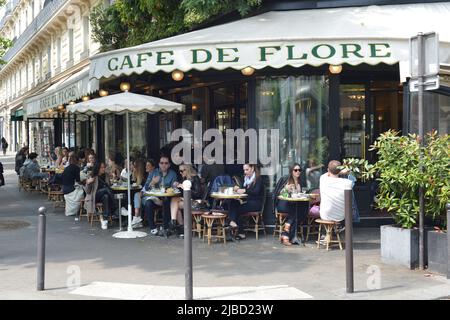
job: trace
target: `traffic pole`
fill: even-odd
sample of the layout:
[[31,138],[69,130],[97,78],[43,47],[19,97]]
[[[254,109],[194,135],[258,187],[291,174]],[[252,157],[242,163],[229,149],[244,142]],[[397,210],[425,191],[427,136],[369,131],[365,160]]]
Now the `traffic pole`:
[[184,240],[185,262],[185,300],[193,300],[193,274],[192,251],[192,226],[191,203],[191,183],[188,179],[183,182],[183,199],[184,221]]
[[354,283],[353,246],[353,238],[352,203],[352,190],[347,188],[344,192],[345,206],[345,243],[346,265],[346,293],[354,293]]
[[47,211],[45,207],[40,207],[38,210],[39,214],[38,219],[38,227],[37,250],[37,290],[40,291],[44,290],[45,274],[45,252],[46,230],[46,211]]

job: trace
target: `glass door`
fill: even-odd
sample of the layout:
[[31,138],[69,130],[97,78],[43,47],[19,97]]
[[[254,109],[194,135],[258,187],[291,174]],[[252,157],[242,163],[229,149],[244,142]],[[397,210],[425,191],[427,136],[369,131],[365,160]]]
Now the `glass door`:
[[366,88],[364,84],[345,84],[340,86],[340,126],[342,141],[342,158],[354,158],[367,159],[367,141],[369,137],[367,133],[367,121],[366,102]]

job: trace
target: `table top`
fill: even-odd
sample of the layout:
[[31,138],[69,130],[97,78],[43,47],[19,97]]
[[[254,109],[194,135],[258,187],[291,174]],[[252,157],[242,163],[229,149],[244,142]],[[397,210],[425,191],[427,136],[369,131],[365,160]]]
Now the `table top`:
[[178,196],[182,196],[184,195],[180,192],[167,192],[167,191],[163,193],[159,191],[148,191],[143,193],[145,194],[143,195],[147,196],[164,197],[171,197]]
[[[119,185],[121,186],[111,186],[111,189],[114,191],[126,191],[128,190],[127,186]],[[137,186],[130,186],[132,191],[137,190],[139,190],[143,187],[139,185]]]
[[239,199],[244,198],[248,196],[247,194],[239,194],[235,193],[230,195],[230,194],[221,193],[217,192],[213,193],[212,193],[209,195],[213,198],[224,199]]
[[64,170],[64,168],[50,167],[51,168],[44,167],[42,167],[40,168],[42,172],[49,172],[62,173]]
[[304,196],[297,198],[288,197],[278,196],[278,199],[291,202],[300,202],[305,201],[303,202],[308,202],[312,199],[318,196],[318,194],[305,194]]

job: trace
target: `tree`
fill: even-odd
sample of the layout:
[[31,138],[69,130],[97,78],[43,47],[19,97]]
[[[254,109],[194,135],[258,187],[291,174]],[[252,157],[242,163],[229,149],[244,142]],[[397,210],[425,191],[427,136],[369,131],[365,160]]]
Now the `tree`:
[[[5,39],[7,38],[0,37],[0,57],[3,57],[4,55],[7,51],[12,45],[12,41],[9,39]],[[6,2],[6,0],[0,0],[0,7],[4,6]],[[2,59],[0,59],[0,64],[7,64],[5,63],[7,62]]]
[[101,52],[140,44],[164,38],[191,30],[195,27],[216,17],[235,11],[239,12],[242,17],[261,4],[262,0],[117,0],[113,5],[105,7],[101,4],[93,9],[91,13],[91,19],[93,39],[101,45]]

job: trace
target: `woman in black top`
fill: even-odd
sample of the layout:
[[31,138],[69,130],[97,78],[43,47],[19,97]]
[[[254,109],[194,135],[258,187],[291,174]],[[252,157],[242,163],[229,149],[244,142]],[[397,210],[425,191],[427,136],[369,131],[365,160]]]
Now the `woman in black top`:
[[76,155],[72,153],[71,153],[69,157],[69,164],[64,170],[62,174],[62,190],[64,194],[68,194],[74,191],[75,189],[75,182],[80,182],[80,168],[78,165],[78,159]]
[[[106,167],[104,162],[97,162],[93,168],[92,177],[86,180],[86,192],[85,206],[88,212],[95,212],[95,203],[99,202],[103,204],[103,216],[112,216],[113,213],[117,208],[115,204],[113,193],[109,185],[106,181]],[[86,204],[88,202],[88,207]]]
[[241,194],[247,194],[246,202],[242,204],[238,201],[231,201],[229,211],[230,227],[239,229],[237,239],[245,239],[246,237],[243,231],[242,223],[237,223],[241,214],[248,212],[262,211],[264,191],[264,186],[258,170],[257,166],[253,164],[244,164],[243,169],[245,174],[243,187],[235,186],[234,191]]
[[303,190],[300,181],[302,169],[299,163],[294,163],[290,168],[289,175],[280,179],[277,184],[274,191],[274,206],[277,210],[277,212],[288,213],[288,216],[284,225],[283,232],[280,237],[281,243],[287,246],[294,244],[301,244],[297,241],[297,237],[295,233],[296,228],[292,226],[296,221],[301,222],[306,219],[309,208],[309,202],[289,202],[285,200],[279,200],[278,197],[283,193],[301,193]]

